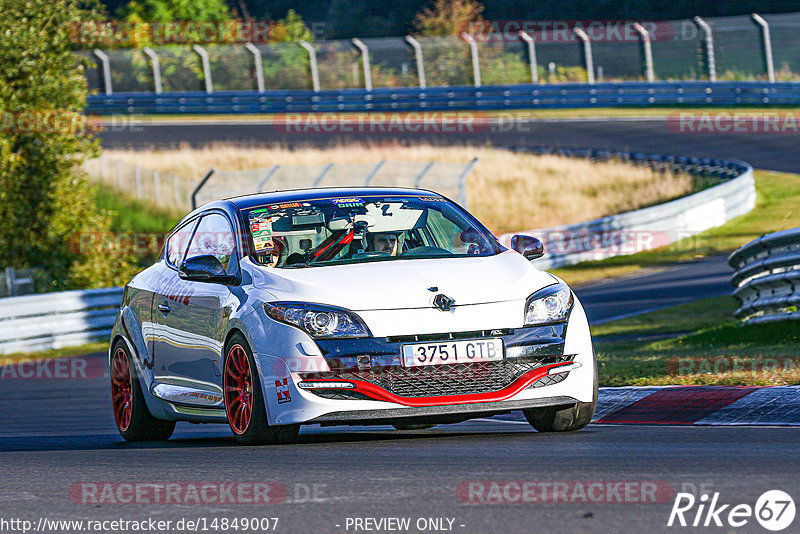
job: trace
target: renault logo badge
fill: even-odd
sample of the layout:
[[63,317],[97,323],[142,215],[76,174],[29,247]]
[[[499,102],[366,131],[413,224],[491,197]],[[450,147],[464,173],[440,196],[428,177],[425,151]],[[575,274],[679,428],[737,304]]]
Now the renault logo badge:
[[443,294],[438,294],[434,299],[433,303],[439,310],[444,311],[450,311],[455,303],[454,299],[451,298]]

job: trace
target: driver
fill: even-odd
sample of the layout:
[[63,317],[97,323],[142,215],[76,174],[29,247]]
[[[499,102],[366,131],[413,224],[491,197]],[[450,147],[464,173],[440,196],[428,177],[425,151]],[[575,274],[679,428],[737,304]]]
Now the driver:
[[368,234],[367,239],[367,251],[381,252],[385,252],[392,256],[397,256],[399,239],[396,234],[389,232],[378,232]]

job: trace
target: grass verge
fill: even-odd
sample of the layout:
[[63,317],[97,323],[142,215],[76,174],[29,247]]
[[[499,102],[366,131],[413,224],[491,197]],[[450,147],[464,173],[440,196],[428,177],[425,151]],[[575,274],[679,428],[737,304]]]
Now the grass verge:
[[[149,166],[168,174],[200,177],[210,168],[232,170],[265,169],[273,165],[284,165],[284,171],[272,178],[270,187],[285,188],[301,187],[310,183],[307,175],[316,176],[325,164],[367,165],[349,170],[364,175],[379,161],[403,162],[395,165],[391,163],[375,176],[375,184],[387,185],[396,184],[398,176],[415,177],[430,160],[439,163],[419,185],[453,193],[456,188],[455,178],[466,163],[476,157],[479,161],[467,180],[467,191],[470,210],[496,234],[535,228],[543,228],[578,222],[640,208],[683,196],[700,187],[688,174],[659,173],[647,168],[616,161],[594,163],[588,160],[549,155],[518,154],[488,147],[456,146],[443,147],[430,145],[403,146],[397,143],[339,145],[327,148],[242,147],[225,144],[216,144],[201,148],[182,147],[177,149],[136,151],[106,150],[104,155],[111,160],[118,160],[133,164],[146,160]],[[252,179],[240,183],[229,176],[225,184],[229,195],[253,191],[256,184]],[[351,176],[337,177],[336,171],[331,173],[322,185],[350,184]],[[222,185],[212,176],[210,184]],[[297,165],[318,168],[293,169]],[[447,163],[460,164],[448,168]]]
[[578,285],[605,278],[630,274],[643,268],[656,268],[674,263],[717,254],[728,253],[740,246],[764,234],[788,228],[800,226],[800,175],[757,170],[755,174],[757,197],[756,206],[750,213],[736,218],[721,226],[661,248],[626,256],[620,256],[599,261],[582,263],[578,265],[554,269],[553,272],[571,284]]
[[[598,360],[600,386],[647,385],[800,385],[800,335],[796,323],[784,322],[755,325],[742,325],[732,316],[737,304],[731,296],[699,300],[692,303],[600,325],[592,328]],[[676,334],[669,339],[647,340],[653,334]]]

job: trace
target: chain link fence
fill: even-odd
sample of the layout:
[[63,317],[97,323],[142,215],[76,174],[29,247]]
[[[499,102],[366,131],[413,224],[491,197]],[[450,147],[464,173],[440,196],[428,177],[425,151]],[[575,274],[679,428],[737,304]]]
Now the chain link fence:
[[192,196],[193,205],[198,206],[217,199],[259,192],[309,188],[360,186],[384,186],[421,188],[435,191],[457,201],[463,206],[467,206],[466,181],[467,177],[477,163],[477,158],[468,163],[386,161],[358,164],[336,164],[293,166],[274,166],[262,169],[227,171],[212,170],[205,180],[199,184]]
[[307,188],[357,186],[388,186],[430,189],[456,200],[467,207],[466,178],[477,163],[477,159],[467,163],[388,161],[358,164],[276,165],[261,169],[235,170],[210,170],[207,179],[193,179],[101,156],[84,163],[84,170],[92,180],[108,185],[131,196],[153,205],[187,212],[195,207],[214,200],[261,192]]
[[[87,63],[86,75],[90,88],[100,93],[277,90],[314,90],[395,87],[417,87],[522,84],[534,80],[543,83],[647,80],[649,67],[655,80],[800,80],[800,13],[775,15],[728,17],[643,23],[595,21],[584,26],[538,26],[522,35],[519,30],[526,24],[515,24],[512,30],[500,25],[468,35],[440,37],[397,37],[291,43],[176,45],[140,49],[86,50],[77,52]],[[473,56],[470,39],[477,42],[477,54]]]

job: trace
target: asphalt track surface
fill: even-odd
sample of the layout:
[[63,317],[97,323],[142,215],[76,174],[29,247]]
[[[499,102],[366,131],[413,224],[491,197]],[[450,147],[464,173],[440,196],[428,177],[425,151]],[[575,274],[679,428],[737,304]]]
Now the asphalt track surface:
[[271,122],[246,120],[240,121],[206,119],[186,122],[148,121],[121,123],[116,127],[109,125],[98,134],[104,147],[111,148],[137,148],[173,146],[184,143],[198,147],[218,141],[246,145],[282,144],[288,146],[327,146],[338,143],[367,142],[376,143],[394,141],[411,144],[428,143],[447,145],[460,144],[531,147],[535,146],[576,147],[667,153],[683,156],[740,159],[757,168],[800,173],[800,159],[796,158],[800,134],[789,130],[781,133],[739,132],[682,131],[675,121],[666,118],[514,119],[510,116],[479,122],[452,132],[422,131],[381,131],[375,128],[346,126],[341,128],[306,128],[302,131]]
[[[165,520],[252,517],[279,517],[277,532],[390,532],[347,528],[347,518],[408,517],[413,523],[407,532],[519,533],[543,532],[666,532],[674,492],[719,492],[721,503],[755,503],[758,496],[769,489],[783,489],[799,499],[796,473],[800,472],[800,434],[795,429],[779,428],[592,425],[572,434],[538,434],[521,421],[477,420],[425,430],[399,432],[387,427],[304,427],[299,444],[262,447],[236,446],[226,426],[180,424],[172,441],[158,444],[127,444],[115,433],[107,377],[95,372],[85,379],[4,379],[0,381],[0,519],[94,519]],[[498,145],[556,145],[641,150],[703,156],[740,158],[762,168],[797,171],[800,164],[793,158],[797,137],[787,134],[766,138],[745,134],[697,137],[670,133],[660,121],[563,121],[533,125],[532,132],[491,132],[457,142],[491,142]],[[577,292],[594,323],[706,296],[730,293],[725,259],[720,257],[634,278],[578,288]],[[136,484],[226,482],[279,483],[287,495],[276,504],[195,504],[191,499],[169,504],[84,503],[70,489],[84,483],[128,482]],[[589,502],[579,496],[569,503],[515,502],[484,504],[466,499],[457,489],[473,481],[549,482],[654,482],[668,491],[654,503]],[[149,127],[143,132],[102,132],[105,146],[139,146],[231,140],[239,142],[331,143],[322,136],[288,140],[261,125]],[[418,518],[451,518],[452,529],[416,528]],[[89,355],[94,369],[105,367],[103,355]],[[737,532],[764,531],[752,520]],[[403,141],[419,141],[418,134]]]
[[[796,473],[800,472],[800,431],[785,428],[592,425],[572,434],[540,434],[519,421],[477,420],[425,430],[399,432],[387,427],[310,427],[302,431],[300,443],[280,446],[246,447],[235,444],[226,426],[180,424],[172,441],[155,444],[127,444],[115,432],[106,377],[68,380],[4,380],[0,400],[4,409],[0,413],[0,518],[41,519],[127,520],[199,518],[280,517],[277,533],[356,532],[346,528],[347,517],[453,518],[453,533],[600,532],[665,532],[675,492],[685,491],[719,492],[721,503],[755,503],[758,496],[769,489],[783,489],[798,498]],[[108,494],[100,504],[81,497],[81,483],[103,485],[124,482],[143,485],[170,483],[279,483],[287,496],[272,504],[198,503],[183,492],[177,503],[135,504],[120,502],[131,494]],[[613,492],[603,491],[612,502],[592,502],[577,495],[574,502],[520,502],[519,493],[509,492],[511,502],[484,504],[491,482],[543,483],[656,483],[656,502],[620,502]],[[472,495],[458,492],[471,482],[483,482],[486,489]],[[406,532],[443,532],[435,529],[410,529]],[[752,525],[743,532],[758,531]]]

